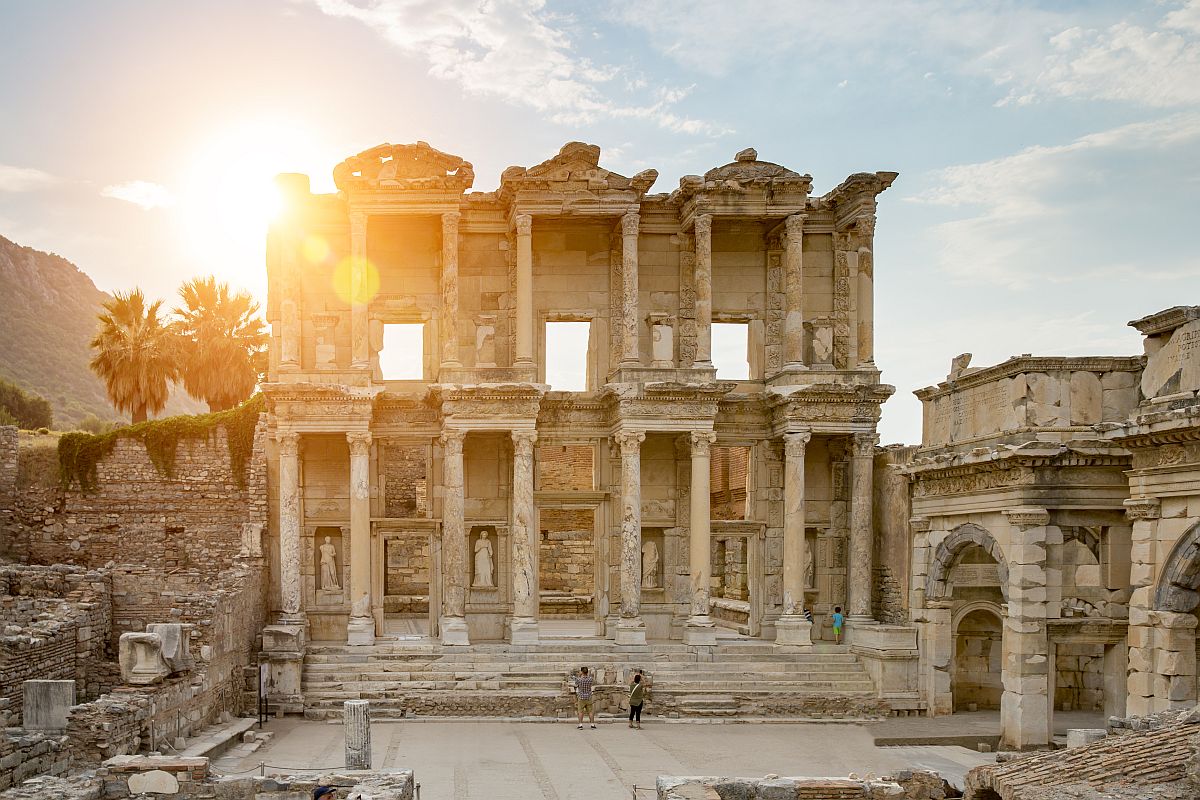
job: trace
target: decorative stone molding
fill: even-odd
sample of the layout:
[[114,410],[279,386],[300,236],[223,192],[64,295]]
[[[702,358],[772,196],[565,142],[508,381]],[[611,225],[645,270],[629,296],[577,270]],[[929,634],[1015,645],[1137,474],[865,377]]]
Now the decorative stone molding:
[[1161,503],[1158,498],[1148,497],[1136,497],[1128,499],[1123,502],[1126,516],[1129,520],[1134,522],[1160,519]]
[[928,533],[931,529],[931,520],[926,517],[918,517],[920,516],[910,518],[909,523],[911,530],[916,533]]
[[1002,511],[1010,523],[1023,530],[1049,525],[1050,515],[1046,509],[1034,507],[1019,507]]
[[978,546],[987,551],[996,562],[1001,592],[1006,603],[1008,599],[1008,565],[1001,548],[992,535],[985,529],[972,523],[966,523],[953,529],[947,537],[938,544],[931,559],[925,587],[925,597],[927,601],[945,600],[950,598],[950,570],[959,553],[970,546]]

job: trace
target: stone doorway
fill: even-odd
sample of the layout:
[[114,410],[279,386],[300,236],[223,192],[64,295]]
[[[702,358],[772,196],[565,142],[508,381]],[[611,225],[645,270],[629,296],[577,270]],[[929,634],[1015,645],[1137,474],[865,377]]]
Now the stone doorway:
[[434,632],[433,623],[436,611],[431,591],[431,575],[436,574],[434,545],[431,531],[418,528],[403,528],[381,532],[377,538],[379,550],[376,561],[380,565],[382,606],[377,615],[379,634],[383,636],[404,638],[432,636]]
[[1003,623],[998,610],[991,607],[978,606],[964,609],[954,628],[954,657],[951,684],[954,712],[973,711],[981,709],[999,709],[1003,692],[1001,676],[1003,665]]
[[584,628],[591,630],[596,608],[595,585],[595,509],[588,507],[539,508],[539,551],[538,555],[539,619],[546,621],[562,621],[571,620],[586,621]]

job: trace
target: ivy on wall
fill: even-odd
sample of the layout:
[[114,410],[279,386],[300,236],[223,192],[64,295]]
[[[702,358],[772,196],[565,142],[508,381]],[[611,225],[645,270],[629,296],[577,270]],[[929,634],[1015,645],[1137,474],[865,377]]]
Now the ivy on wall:
[[83,492],[94,491],[98,486],[97,469],[99,462],[111,453],[118,439],[126,438],[141,441],[155,469],[165,478],[173,477],[178,443],[183,440],[209,438],[220,426],[225,429],[228,446],[230,468],[238,488],[246,488],[245,468],[253,447],[254,432],[260,414],[264,409],[264,401],[259,393],[238,407],[226,411],[192,416],[177,416],[143,422],[98,435],[80,431],[66,433],[60,437],[58,445],[59,475],[60,484],[65,490],[77,484]]

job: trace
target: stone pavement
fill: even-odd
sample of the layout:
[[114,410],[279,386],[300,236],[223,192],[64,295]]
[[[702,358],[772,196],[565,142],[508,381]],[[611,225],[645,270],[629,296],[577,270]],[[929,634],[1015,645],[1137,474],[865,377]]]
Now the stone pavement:
[[[686,724],[651,721],[640,731],[628,729],[624,722],[601,722],[597,730],[577,730],[574,723],[452,722],[405,721],[373,725],[373,768],[413,768],[424,800],[528,800],[540,794],[544,800],[628,800],[635,785],[641,798],[651,798],[657,775],[718,775],[759,777],[771,773],[787,776],[847,776],[850,772],[883,774],[906,768],[933,768],[960,786],[966,770],[995,757],[955,747],[877,748],[867,727],[851,723],[733,724]],[[268,773],[298,774],[301,768],[320,771],[342,768],[344,743],[341,725],[290,719],[271,721],[274,740],[245,760],[221,759],[213,767],[220,773],[255,770],[261,760],[268,765]]]

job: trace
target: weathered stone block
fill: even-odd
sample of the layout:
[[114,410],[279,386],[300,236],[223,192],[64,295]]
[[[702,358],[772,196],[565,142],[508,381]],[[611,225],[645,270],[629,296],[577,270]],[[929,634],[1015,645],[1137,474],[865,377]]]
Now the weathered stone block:
[[69,710],[75,704],[76,688],[74,680],[30,680],[22,682],[23,698],[22,714],[23,727],[29,730],[66,730]]

